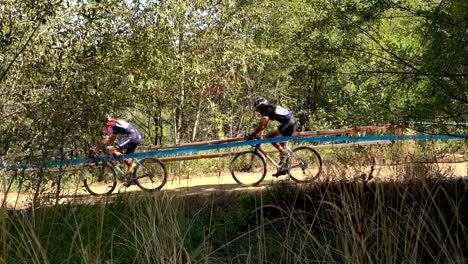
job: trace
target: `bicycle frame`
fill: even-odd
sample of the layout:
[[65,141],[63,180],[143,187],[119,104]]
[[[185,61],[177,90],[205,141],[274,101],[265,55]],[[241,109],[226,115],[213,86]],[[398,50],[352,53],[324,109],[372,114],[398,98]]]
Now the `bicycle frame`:
[[[123,164],[124,159],[118,157],[114,159],[112,155],[107,154],[107,155],[99,157],[93,156],[94,164],[84,165],[91,170],[85,169],[82,175],[82,180],[84,183],[84,188],[90,193],[94,195],[110,195],[116,187],[119,180],[124,180],[124,186],[127,187],[134,184],[144,191],[152,191],[161,189],[165,184],[167,180],[167,171],[163,163],[159,159],[155,158],[144,159],[140,160],[135,158],[132,160],[137,163],[135,169],[130,175]],[[93,178],[100,175],[104,175],[105,179],[106,189],[102,190],[99,186],[104,177]],[[95,174],[95,167],[102,168],[104,170],[99,170]],[[90,179],[90,186],[88,183],[87,179]],[[94,181],[95,178],[98,181]]]
[[108,162],[113,165],[111,166],[118,171],[117,172],[121,173],[119,174],[123,176],[126,174],[120,167],[115,164],[115,162],[110,161]]
[[[106,160],[102,158],[98,157],[96,157],[96,162],[106,163],[110,164],[112,168],[116,170],[120,175],[124,177],[126,174],[126,173],[120,166],[119,167],[115,161],[122,162],[123,160],[116,159],[110,160]],[[134,159],[134,161],[138,163],[138,166],[142,165],[138,159]],[[112,157],[111,155],[107,155],[108,157]]]
[[[259,152],[271,162],[276,168],[280,168],[282,166],[274,160],[261,146],[261,144],[256,144],[258,145],[253,145],[254,150],[255,152]],[[291,152],[291,148],[286,143],[286,149]]]
[[308,182],[312,179],[317,178],[321,171],[322,163],[320,155],[313,148],[306,146],[290,147],[286,145],[284,146],[290,153],[283,163],[278,163],[269,155],[270,151],[265,151],[261,146],[261,144],[253,144],[251,150],[237,153],[230,163],[230,172],[236,182],[242,186],[248,186],[246,187],[256,186],[264,180],[267,172],[267,166],[268,160],[279,171],[271,176],[277,177],[283,175],[287,175],[296,182],[303,183]]

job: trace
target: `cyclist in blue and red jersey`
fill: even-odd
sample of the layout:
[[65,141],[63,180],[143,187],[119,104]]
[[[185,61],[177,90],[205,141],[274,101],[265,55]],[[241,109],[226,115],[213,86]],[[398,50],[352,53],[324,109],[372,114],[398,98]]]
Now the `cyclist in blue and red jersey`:
[[[259,98],[254,102],[254,106],[257,112],[263,116],[262,120],[256,129],[252,133],[247,135],[246,139],[260,138],[259,133],[263,131],[270,123],[270,122],[275,120],[279,122],[279,126],[272,130],[268,132],[265,136],[265,138],[270,138],[282,136],[291,136],[294,132],[297,125],[297,122],[292,113],[288,110],[280,106],[268,104],[268,101],[264,98]],[[287,142],[274,142],[273,145],[280,153],[280,165],[286,164],[284,163],[290,155],[288,151],[285,147]],[[279,170],[272,175],[277,177],[281,175],[285,175],[287,172],[283,165]]]
[[[102,139],[102,144],[107,145],[111,143],[116,139],[118,135],[124,136],[116,143],[112,149],[112,154],[115,156],[119,156],[123,154],[123,150],[127,154],[133,153],[141,142],[142,141],[142,137],[138,130],[132,125],[126,121],[122,119],[116,119],[111,117],[110,115],[106,114],[103,119],[103,121],[106,121],[106,133],[103,140]],[[136,166],[136,164],[131,158],[123,160],[128,167],[127,174],[132,174]]]

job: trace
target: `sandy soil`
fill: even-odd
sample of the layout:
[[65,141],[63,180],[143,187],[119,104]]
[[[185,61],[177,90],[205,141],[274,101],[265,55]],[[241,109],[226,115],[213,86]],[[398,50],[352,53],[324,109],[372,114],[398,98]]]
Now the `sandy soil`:
[[[187,195],[224,191],[249,191],[262,189],[276,181],[284,180],[288,180],[288,176],[283,176],[279,178],[271,177],[273,171],[269,171],[263,182],[257,187],[240,187],[229,174],[218,177],[202,177],[183,180],[170,178],[161,191],[163,192]],[[332,162],[324,161],[323,171],[321,180],[343,180],[335,176],[338,175],[345,175],[346,180],[353,180],[362,175],[368,175],[372,170],[373,181],[389,180],[396,179],[401,175],[408,175],[408,166],[401,164],[392,166],[386,165],[385,166],[379,165],[372,167],[367,164],[361,164],[363,166],[345,167]],[[454,177],[468,177],[468,162],[453,163],[422,164],[430,173],[438,172],[442,175],[451,175]],[[104,198],[89,195],[82,187],[82,183],[78,183],[76,188],[71,188],[62,192],[58,203],[91,202],[99,200]],[[19,209],[31,206],[33,199],[33,193],[9,193],[5,198],[5,193],[0,193],[0,204],[7,207]],[[127,189],[120,182],[110,197],[115,197],[120,193],[136,193],[143,192],[136,186],[131,186]],[[41,196],[41,201],[46,204],[53,204],[56,197],[55,189],[52,186],[45,194]]]

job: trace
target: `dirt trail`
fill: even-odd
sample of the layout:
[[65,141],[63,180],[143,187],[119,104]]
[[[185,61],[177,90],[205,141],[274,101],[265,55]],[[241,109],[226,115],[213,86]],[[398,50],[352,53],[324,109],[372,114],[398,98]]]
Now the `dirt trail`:
[[[272,176],[267,176],[260,186],[254,187],[240,187],[229,174],[225,176],[217,177],[203,177],[180,180],[177,179],[168,181],[161,191],[163,192],[174,193],[182,195],[188,195],[224,191],[253,190],[258,190],[272,183]],[[62,190],[59,203],[86,202],[91,202],[103,199],[103,197],[96,197],[89,194],[80,183],[77,187],[72,189]],[[5,199],[5,193],[1,192],[0,195],[0,205],[4,203],[6,207],[20,209],[25,208],[30,206],[35,194],[23,192],[19,194],[11,192],[6,195],[6,202]],[[110,197],[115,197],[119,194],[124,193],[134,193],[143,192],[135,185],[126,188],[122,184],[122,182],[118,182],[118,185]],[[47,204],[55,202],[56,189],[52,188],[41,195],[41,200]]]
[[[262,189],[276,181],[284,180],[289,178],[284,176],[277,179],[271,176],[274,171],[269,171],[260,186],[256,187],[240,187],[228,173],[219,177],[203,177],[180,180],[170,178],[161,191],[169,193],[174,193],[182,195],[188,195],[223,191],[256,190]],[[102,197],[95,197],[88,194],[84,189],[81,183],[77,187],[62,191],[59,203],[91,202],[103,199]],[[33,199],[33,193],[9,193],[6,197],[6,202],[4,193],[0,193],[0,205],[4,204],[6,207],[19,209],[29,207]],[[453,175],[453,177],[468,177],[468,162],[463,162],[459,163],[442,163],[429,165],[432,171],[440,172],[443,175]],[[350,180],[361,173],[367,174],[371,171],[369,166],[362,167],[358,169],[354,168],[344,168],[341,166],[334,166],[335,164],[325,162],[322,177],[326,177],[332,175],[342,174],[342,170],[346,169],[347,180]],[[374,181],[385,181],[390,179],[394,179],[402,172],[408,173],[407,169],[405,165],[391,166],[382,166],[376,165],[373,172]],[[131,186],[125,189],[120,181],[114,193],[109,197],[115,197],[120,193],[137,193],[142,191],[136,186]],[[55,200],[55,191],[52,187],[45,195],[41,196],[41,200],[48,204],[53,204]],[[330,178],[326,179],[322,178],[322,180],[337,180]]]

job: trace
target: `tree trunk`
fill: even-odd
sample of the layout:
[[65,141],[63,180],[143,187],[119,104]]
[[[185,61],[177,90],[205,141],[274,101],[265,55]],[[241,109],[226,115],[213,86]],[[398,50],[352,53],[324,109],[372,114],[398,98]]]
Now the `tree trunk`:
[[193,142],[195,141],[198,128],[200,120],[200,118],[202,110],[202,106],[203,96],[200,96],[198,103],[196,115],[193,129],[192,134],[192,136],[191,141]]
[[161,115],[156,113],[153,117],[153,120],[155,127],[154,144],[157,145],[162,145],[163,127]]
[[173,111],[173,126],[174,140],[174,144],[179,144],[179,132],[177,118],[177,111],[175,108]]

